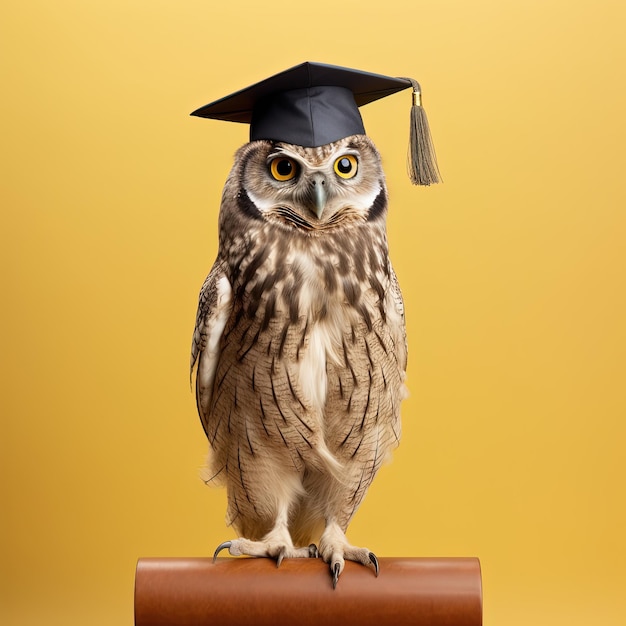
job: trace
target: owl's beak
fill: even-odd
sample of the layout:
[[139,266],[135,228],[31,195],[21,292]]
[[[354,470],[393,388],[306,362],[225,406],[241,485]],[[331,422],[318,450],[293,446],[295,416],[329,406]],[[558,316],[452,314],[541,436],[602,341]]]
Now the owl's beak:
[[326,183],[324,175],[318,175],[313,178],[312,186],[315,208],[315,213],[320,220],[326,204],[327,198]]

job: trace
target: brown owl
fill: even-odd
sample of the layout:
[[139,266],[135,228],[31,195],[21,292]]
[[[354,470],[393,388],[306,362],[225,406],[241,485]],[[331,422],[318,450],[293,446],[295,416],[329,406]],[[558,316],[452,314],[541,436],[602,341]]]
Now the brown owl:
[[[219,218],[219,250],[213,268],[202,286],[192,347],[191,366],[196,369],[197,407],[211,448],[207,481],[227,486],[228,499],[227,521],[241,537],[221,544],[215,552],[228,548],[230,554],[277,558],[319,556],[329,564],[335,586],[347,559],[371,566],[378,575],[378,560],[369,549],[351,545],[344,534],[381,465],[400,440],[400,404],[405,394],[407,351],[402,297],[388,254],[386,230],[387,192],[379,154],[363,130],[353,70],[307,63],[197,111],[196,115],[251,123],[251,141],[239,150],[224,189]],[[371,100],[412,85],[406,80],[366,74]]]

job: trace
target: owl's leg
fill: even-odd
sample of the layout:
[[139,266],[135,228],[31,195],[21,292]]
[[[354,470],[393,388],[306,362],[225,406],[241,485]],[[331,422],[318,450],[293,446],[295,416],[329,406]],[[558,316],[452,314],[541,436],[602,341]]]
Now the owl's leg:
[[377,558],[371,551],[366,548],[355,547],[349,543],[343,530],[337,522],[332,520],[327,522],[326,527],[320,539],[319,551],[320,555],[325,562],[329,564],[333,580],[333,588],[336,587],[338,579],[344,568],[345,560],[354,561],[373,568],[376,575],[378,577],[379,567]]
[[278,568],[284,558],[306,558],[311,557],[316,558],[318,554],[317,547],[313,544],[307,547],[296,548],[293,544],[288,528],[288,506],[281,506],[277,515],[274,526],[260,541],[254,541],[244,538],[227,541],[219,545],[214,554],[214,561],[221,550],[227,549],[232,556],[239,556],[243,555],[255,557],[267,557],[276,559]]

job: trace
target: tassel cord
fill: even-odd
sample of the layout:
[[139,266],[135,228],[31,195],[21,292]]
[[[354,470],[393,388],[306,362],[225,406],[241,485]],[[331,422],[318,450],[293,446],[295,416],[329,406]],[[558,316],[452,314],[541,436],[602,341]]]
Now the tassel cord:
[[407,158],[407,167],[410,180],[413,184],[425,186],[442,182],[426,114],[421,102],[421,89],[419,84],[416,80],[409,78],[403,78],[411,83],[413,90],[413,102],[410,117],[410,137]]

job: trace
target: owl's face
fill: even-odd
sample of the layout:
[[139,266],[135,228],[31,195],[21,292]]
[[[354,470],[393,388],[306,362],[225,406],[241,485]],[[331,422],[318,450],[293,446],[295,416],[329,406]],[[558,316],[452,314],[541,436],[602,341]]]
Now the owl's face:
[[266,141],[256,141],[248,144],[240,155],[240,178],[243,188],[256,208],[266,219],[307,231],[323,230],[345,224],[347,221],[364,220],[368,218],[380,195],[386,196],[385,182],[378,152],[369,138],[364,135],[356,135],[316,148],[307,148],[291,144]]

